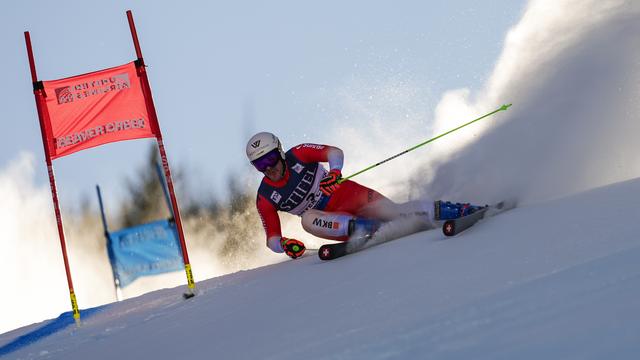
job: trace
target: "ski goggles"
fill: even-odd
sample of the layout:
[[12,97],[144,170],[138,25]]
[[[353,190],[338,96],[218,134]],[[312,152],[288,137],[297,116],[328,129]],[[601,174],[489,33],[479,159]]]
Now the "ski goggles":
[[259,171],[262,172],[266,171],[268,167],[274,167],[279,161],[281,159],[279,149],[275,149],[255,160],[251,162],[254,167]]

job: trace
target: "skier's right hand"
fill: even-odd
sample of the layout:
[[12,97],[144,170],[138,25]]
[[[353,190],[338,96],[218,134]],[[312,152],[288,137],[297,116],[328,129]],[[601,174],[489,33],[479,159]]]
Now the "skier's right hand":
[[341,171],[338,169],[333,169],[322,179],[319,185],[321,190],[325,196],[329,196],[340,187],[340,181],[342,177]]
[[303,255],[306,249],[304,243],[296,239],[287,238],[282,236],[281,241],[282,247],[287,255],[293,259],[298,258]]

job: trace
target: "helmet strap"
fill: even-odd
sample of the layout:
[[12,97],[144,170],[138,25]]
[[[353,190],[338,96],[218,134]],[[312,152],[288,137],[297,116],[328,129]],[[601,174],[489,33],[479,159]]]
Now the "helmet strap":
[[286,172],[286,163],[284,159],[279,160],[281,161],[283,166],[282,167],[282,171],[281,176],[284,177]]

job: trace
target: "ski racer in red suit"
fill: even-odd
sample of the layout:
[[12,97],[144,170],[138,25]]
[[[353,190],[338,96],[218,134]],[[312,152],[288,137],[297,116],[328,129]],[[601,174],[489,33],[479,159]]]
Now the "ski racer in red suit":
[[[278,138],[272,133],[262,132],[255,135],[248,141],[246,149],[247,157],[256,169],[265,175],[258,189],[256,206],[266,233],[267,245],[273,252],[284,253],[295,259],[303,255],[306,247],[302,241],[282,236],[278,210],[301,216],[303,229],[313,235],[330,240],[347,241],[356,231],[369,235],[376,231],[382,222],[390,221],[409,213],[423,217],[426,229],[434,226],[433,202],[428,203],[429,210],[425,211],[424,202],[420,202],[416,211],[416,202],[401,204],[396,204],[378,192],[348,179],[340,183],[344,157],[341,149],[332,146],[306,143],[295,146],[285,153]],[[436,220],[458,217],[464,215],[474,208],[467,204],[457,204],[436,202]],[[326,170],[321,163],[328,163],[330,169]]]

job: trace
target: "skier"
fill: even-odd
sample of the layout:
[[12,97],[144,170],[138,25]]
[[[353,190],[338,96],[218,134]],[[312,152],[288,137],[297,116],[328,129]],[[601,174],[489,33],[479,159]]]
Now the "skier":
[[[423,209],[425,202],[412,202],[397,204],[374,190],[349,180],[340,183],[344,157],[342,150],[334,146],[306,143],[295,146],[285,153],[279,140],[273,133],[261,132],[250,138],[246,147],[246,153],[249,160],[256,169],[265,175],[258,189],[256,206],[266,233],[268,247],[273,251],[279,253],[285,252],[289,256],[294,259],[303,255],[306,248],[302,241],[282,236],[278,210],[301,216],[303,229],[308,232],[323,239],[346,241],[352,236],[370,236],[379,228],[382,223],[406,216],[419,216],[425,229],[435,227],[433,221],[456,218],[471,213],[481,207],[464,204],[436,201],[434,206],[429,204],[429,210]],[[329,167],[328,171],[319,163],[328,163]]]

